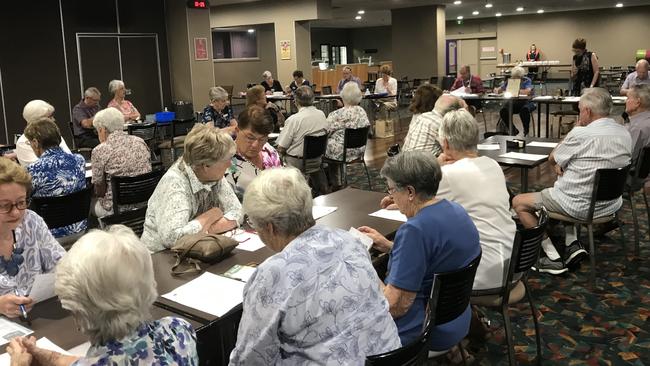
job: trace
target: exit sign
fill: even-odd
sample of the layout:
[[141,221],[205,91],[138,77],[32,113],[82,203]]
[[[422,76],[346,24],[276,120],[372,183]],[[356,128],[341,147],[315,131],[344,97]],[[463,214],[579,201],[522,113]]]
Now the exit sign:
[[187,5],[189,8],[200,9],[208,9],[209,7],[209,2],[205,0],[189,0],[187,1]]

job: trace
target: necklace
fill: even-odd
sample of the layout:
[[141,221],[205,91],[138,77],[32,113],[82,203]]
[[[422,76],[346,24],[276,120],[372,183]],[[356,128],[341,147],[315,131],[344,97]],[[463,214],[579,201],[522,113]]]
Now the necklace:
[[10,276],[16,276],[19,271],[19,267],[24,261],[23,253],[24,249],[16,247],[16,237],[15,232],[16,231],[12,230],[13,240],[13,248],[11,256],[9,260],[6,260],[4,256],[0,256],[0,271],[5,272]]

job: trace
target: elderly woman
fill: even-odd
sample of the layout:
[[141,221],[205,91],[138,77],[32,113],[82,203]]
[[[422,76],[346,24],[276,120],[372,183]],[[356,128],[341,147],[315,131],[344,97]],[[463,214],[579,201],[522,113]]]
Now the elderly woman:
[[282,86],[278,80],[274,80],[271,72],[267,70],[268,71],[264,71],[262,75],[263,81],[261,82],[261,86],[263,86],[266,94],[272,94],[275,92],[282,92],[283,90]]
[[[32,176],[32,197],[55,197],[62,196],[77,192],[86,188],[85,167],[85,160],[81,155],[65,152],[60,146],[61,134],[56,124],[47,117],[29,124],[25,130],[25,134],[33,150],[39,159],[26,168]],[[66,226],[50,228],[50,231],[54,237],[59,238],[84,232],[87,228],[87,219]]]
[[285,121],[285,117],[281,111],[278,105],[271,102],[267,102],[263,86],[257,85],[248,89],[246,93],[246,108],[255,105],[259,106],[265,109],[272,119],[274,127],[274,131],[279,131],[280,127],[284,126]]
[[97,199],[93,207],[93,213],[98,217],[111,215],[113,211],[112,191],[110,181],[112,176],[136,176],[151,172],[150,153],[149,148],[141,137],[126,134],[123,130],[124,120],[120,111],[114,108],[110,107],[97,113],[93,120],[93,125],[98,132],[98,136],[101,143],[92,150],[91,158],[92,168],[92,181]]
[[[325,155],[329,159],[342,161],[343,157],[343,149],[345,129],[355,129],[370,126],[368,117],[364,109],[358,105],[362,98],[362,94],[356,83],[347,83],[341,92],[341,97],[345,106],[330,113],[327,118],[328,125],[327,130],[328,136],[327,149]],[[329,184],[335,190],[340,188],[340,181],[341,171],[343,164],[340,163],[328,162]],[[348,149],[346,156],[346,161],[351,161],[364,158],[365,146],[362,147],[353,149]]]
[[[501,87],[496,89],[495,92],[502,93],[506,91],[509,80],[520,80],[519,95],[534,97],[535,94],[531,79],[525,76],[526,72],[523,67],[517,66],[512,69],[511,74],[511,78],[507,80]],[[536,106],[532,99],[530,100],[513,100],[513,113],[518,113],[521,119],[524,130],[524,136],[528,136],[529,132],[530,118],[531,112],[535,110]],[[507,129],[507,131],[510,131],[510,127],[507,122],[513,117],[508,115],[509,112],[507,104],[500,111],[500,117]],[[517,135],[520,133],[516,127],[514,129],[513,135]]]
[[209,91],[210,104],[203,110],[202,119],[203,123],[211,123],[215,128],[223,129],[230,134],[234,134],[237,126],[237,121],[234,116],[233,111],[230,105],[227,91],[221,87],[212,87]]
[[[380,172],[386,179],[389,193],[399,209],[409,220],[399,228],[393,243],[373,229],[365,226],[358,229],[373,238],[375,247],[381,251],[389,253],[388,273],[383,291],[389,303],[391,313],[397,325],[402,344],[408,344],[415,340],[421,333],[425,317],[426,308],[435,274],[460,269],[472,262],[481,252],[477,229],[468,214],[459,204],[436,197],[442,175],[440,167],[435,157],[431,153],[420,151],[407,151],[388,159]],[[463,339],[467,333],[471,316],[471,311],[469,305],[465,312],[454,320],[435,327],[431,335],[430,350],[441,351],[449,349]]]
[[237,227],[242,218],[241,205],[231,186],[224,178],[224,174],[231,164],[231,160],[236,150],[235,144],[229,135],[206,125],[196,124],[186,137],[183,156],[165,173],[148,202],[142,240],[153,253],[173,246],[177,239],[185,235],[201,232],[222,233]]
[[125,99],[126,94],[126,90],[124,82],[120,80],[111,80],[108,87],[110,93],[113,94],[113,99],[109,103],[107,107],[112,107],[118,109],[123,115],[123,120],[126,122],[135,121],[140,118],[140,113],[133,104],[129,101]]
[[[51,118],[54,122],[53,115],[55,110],[53,106],[42,100],[32,100],[25,105],[23,111],[23,118],[29,126],[31,122],[45,118]],[[26,136],[23,133],[16,142],[16,150],[15,148],[16,157],[22,166],[26,167],[37,160],[37,157],[30,144]],[[61,138],[59,145],[64,151],[69,153],[70,151],[64,139]]]
[[76,325],[89,339],[91,346],[84,357],[70,356],[37,347],[34,337],[18,337],[13,339],[7,349],[13,365],[29,365],[33,362],[42,365],[133,365],[137,364],[198,365],[198,357],[196,349],[196,337],[191,325],[184,320],[173,317],[151,320],[150,310],[157,297],[156,285],[151,257],[131,230],[121,224],[110,228],[108,232],[92,231],[81,238],[57,266],[55,288],[63,308],[69,310],[73,317]]
[[244,210],[251,224],[267,247],[277,253],[261,263],[244,288],[243,312],[237,337],[237,344],[230,357],[230,365],[246,365],[307,364],[316,360],[322,364],[363,364],[366,356],[386,352],[400,347],[397,330],[388,312],[388,304],[381,294],[380,283],[365,247],[348,232],[314,224],[311,192],[301,173],[293,168],[280,168],[264,171],[249,185],[244,197]]
[[235,188],[239,197],[242,197],[245,190],[248,185],[261,171],[271,168],[281,167],[282,163],[278,153],[268,142],[268,136],[273,130],[273,124],[270,117],[263,108],[254,105],[246,109],[239,114],[239,124],[237,128],[237,136],[235,140],[236,152],[232,160],[232,165],[229,170],[228,180]]
[[20,304],[29,310],[33,301],[27,296],[31,289],[35,275],[51,272],[66,252],[54,238],[42,218],[27,208],[29,204],[29,195],[31,188],[31,177],[24,168],[7,159],[0,159],[0,314],[12,318],[18,317],[21,313]]
[[397,109],[397,80],[392,77],[392,68],[388,65],[382,65],[379,70],[380,78],[376,80],[374,92],[377,94],[387,94],[388,97],[376,100],[375,105],[379,112],[383,114],[386,119],[387,117],[387,111],[393,111]]

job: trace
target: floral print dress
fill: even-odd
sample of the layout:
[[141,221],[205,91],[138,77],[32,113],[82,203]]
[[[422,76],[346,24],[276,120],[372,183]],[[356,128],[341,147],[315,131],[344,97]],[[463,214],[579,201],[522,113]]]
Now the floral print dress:
[[[343,160],[343,155],[344,134],[346,128],[355,129],[369,126],[370,124],[366,111],[362,107],[358,106],[347,107],[346,106],[330,113],[327,118],[328,124],[327,131],[329,136],[325,156],[330,159],[335,160]],[[365,146],[353,149],[348,149],[346,158],[348,162],[364,157],[365,151]]]

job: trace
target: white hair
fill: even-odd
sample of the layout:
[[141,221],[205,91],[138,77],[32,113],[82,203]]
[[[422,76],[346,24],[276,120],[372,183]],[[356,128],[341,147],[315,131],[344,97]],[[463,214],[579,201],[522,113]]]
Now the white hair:
[[93,122],[93,126],[97,129],[101,128],[105,128],[109,134],[115,131],[123,130],[124,124],[124,116],[122,112],[117,109],[113,107],[110,107],[105,109],[98,112],[94,117]]
[[85,90],[84,95],[86,97],[94,97],[98,99],[101,97],[101,92],[95,87],[89,87],[89,88]]
[[351,105],[358,105],[360,102],[363,96],[357,84],[353,82],[347,82],[344,86],[340,93],[340,95],[344,103]]
[[119,80],[111,80],[109,83],[108,88],[110,93],[114,95],[118,89],[125,88],[125,85],[123,81]]
[[228,98],[228,93],[226,90],[219,86],[215,87],[213,87],[209,89],[209,95],[210,101],[226,101]]
[[628,93],[628,98],[632,93],[632,96],[639,98],[641,106],[645,109],[650,109],[650,85],[644,84],[639,84],[632,87]]
[[262,73],[262,77],[265,79],[270,78],[272,77],[272,73],[271,72],[267,70]]
[[526,76],[526,72],[524,68],[520,66],[515,66],[511,71],[511,77],[514,78],[522,78],[525,74]]
[[301,172],[295,168],[276,168],[262,171],[248,186],[245,192],[243,202],[243,212],[248,215],[250,221],[257,227],[264,227],[270,222],[276,231],[284,235],[298,235],[315,224],[312,212],[312,198],[311,191]]
[[106,231],[93,230],[79,239],[61,260],[56,269],[55,291],[59,298],[63,308],[70,311],[81,331],[89,337],[92,344],[104,344],[108,341],[122,338],[137,328],[139,324],[150,318],[150,309],[157,296],[156,284],[150,253],[130,228],[122,225],[114,225]]
[[596,116],[605,117],[610,115],[613,107],[613,102],[610,93],[606,89],[597,87],[585,88],[579,101],[579,105],[590,110],[592,114]]
[[476,151],[479,140],[479,132],[477,123],[473,116],[466,109],[457,109],[459,110],[450,111],[444,115],[440,125],[438,135],[441,142],[446,140],[451,148],[456,151]]
[[461,99],[457,97],[450,94],[442,94],[436,101],[434,105],[434,110],[440,114],[444,116],[447,112],[458,109],[462,108]]
[[27,123],[30,123],[43,118],[49,117],[53,114],[55,110],[53,106],[46,102],[42,100],[32,100],[25,105],[23,111],[23,117]]

